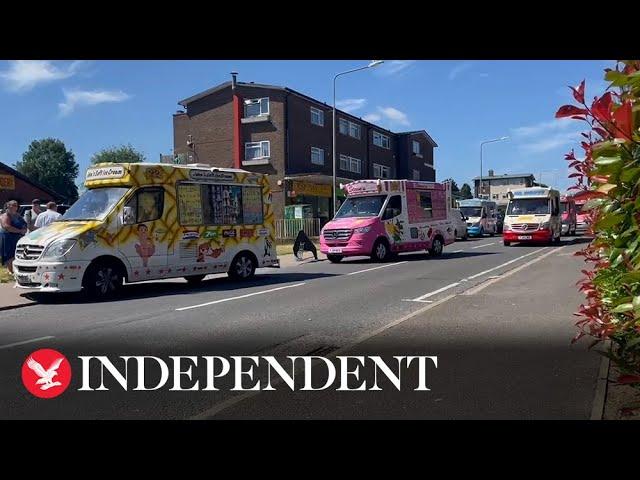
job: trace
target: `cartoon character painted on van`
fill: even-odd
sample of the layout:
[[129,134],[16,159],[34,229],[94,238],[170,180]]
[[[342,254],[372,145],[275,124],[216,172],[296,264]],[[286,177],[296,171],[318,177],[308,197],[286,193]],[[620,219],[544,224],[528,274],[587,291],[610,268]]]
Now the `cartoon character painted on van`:
[[[110,263],[119,284],[124,277],[129,282],[180,276],[195,280],[209,273],[229,272],[231,276],[251,276],[256,268],[279,265],[275,249],[266,246],[275,243],[274,213],[268,176],[240,170],[207,168],[191,166],[141,163],[137,164],[98,164],[87,170],[85,183],[86,191],[61,219],[20,239],[17,263],[16,280],[20,287],[37,288],[41,291],[80,291],[87,283],[87,275],[93,276],[106,263]],[[209,242],[203,262],[197,260],[203,256],[198,247]],[[60,275],[65,269],[74,273]],[[244,259],[240,266],[238,256]]]

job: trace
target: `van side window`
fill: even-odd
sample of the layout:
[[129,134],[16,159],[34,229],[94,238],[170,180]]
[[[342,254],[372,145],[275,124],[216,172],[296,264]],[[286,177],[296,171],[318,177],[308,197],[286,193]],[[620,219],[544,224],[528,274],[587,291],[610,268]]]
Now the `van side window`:
[[393,196],[391,196],[387,204],[382,220],[385,220],[393,218],[401,214],[402,212],[402,207],[401,198],[398,194]]
[[431,196],[431,192],[419,192],[418,195],[419,203],[420,207],[424,213],[423,214],[423,218],[432,218],[433,216],[432,201]]
[[127,204],[135,213],[135,223],[140,223],[153,221],[159,219],[162,215],[164,207],[164,189],[161,187],[149,187],[139,189]]

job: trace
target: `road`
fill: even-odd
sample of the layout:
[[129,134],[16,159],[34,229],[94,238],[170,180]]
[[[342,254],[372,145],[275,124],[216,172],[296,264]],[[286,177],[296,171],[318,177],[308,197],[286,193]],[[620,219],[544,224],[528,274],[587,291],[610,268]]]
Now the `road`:
[[[77,355],[153,355],[164,357],[171,355],[326,355],[365,339],[397,321],[447,297],[458,295],[543,255],[554,256],[558,247],[569,252],[577,250],[580,239],[564,238],[561,247],[515,245],[505,248],[499,237],[487,237],[449,245],[440,259],[419,253],[402,255],[390,263],[376,263],[366,259],[348,259],[337,265],[322,261],[273,270],[258,270],[255,280],[245,283],[233,282],[224,275],[212,276],[196,287],[189,287],[182,279],[129,285],[118,300],[102,303],[91,303],[73,297],[41,298],[44,303],[0,313],[0,418],[120,418],[124,419],[157,418],[187,419],[217,413],[219,405],[235,404],[238,393],[221,390],[217,392],[171,392],[164,390],[149,392],[78,392],[80,378],[73,379],[71,388],[59,397],[49,400],[36,399],[25,390],[20,379],[20,368],[28,354],[40,348],[53,348],[66,354],[79,373]],[[446,330],[448,343],[469,334],[463,328],[456,331]],[[561,335],[572,336],[572,321],[569,317]],[[573,282],[579,277],[578,266],[574,261],[575,271],[570,274]],[[429,333],[435,341],[440,333],[436,329]],[[252,415],[261,418],[254,408]],[[483,418],[479,410],[476,418]]]

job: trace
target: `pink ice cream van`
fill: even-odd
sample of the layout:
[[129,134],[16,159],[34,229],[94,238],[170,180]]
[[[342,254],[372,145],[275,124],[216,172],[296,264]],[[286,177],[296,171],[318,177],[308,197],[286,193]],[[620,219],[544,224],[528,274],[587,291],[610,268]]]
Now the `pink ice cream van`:
[[373,260],[384,261],[396,253],[428,250],[432,256],[440,256],[444,246],[454,242],[455,238],[451,207],[450,183],[442,183],[402,180],[359,180],[340,187],[347,193],[347,198],[338,211],[332,221],[328,222],[321,231],[320,240],[321,250],[331,262],[336,263],[349,256],[371,256]]

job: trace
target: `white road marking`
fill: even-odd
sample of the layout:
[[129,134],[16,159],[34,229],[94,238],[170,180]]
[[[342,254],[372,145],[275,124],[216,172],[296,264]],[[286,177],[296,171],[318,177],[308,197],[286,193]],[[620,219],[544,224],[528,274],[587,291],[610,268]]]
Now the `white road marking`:
[[433,301],[431,300],[422,300],[406,299],[402,299],[402,301],[414,302],[425,303],[433,303]]
[[302,282],[297,284],[289,285],[252,293],[247,294],[238,296],[221,299],[196,305],[178,308],[177,307],[176,311],[182,311],[216,304],[231,301],[250,297],[252,296],[264,294],[280,290],[301,286],[306,284],[306,282]]
[[[487,281],[480,284],[464,292],[463,295],[473,295],[493,284],[515,274],[516,273],[536,263],[554,253],[557,249],[553,249],[501,275],[489,277]],[[565,246],[558,248],[558,250],[563,248]]]
[[376,267],[366,269],[353,272],[346,274],[348,276],[366,272],[383,268],[385,268],[409,262],[407,261],[400,261],[402,262],[398,262],[384,265]]
[[44,336],[46,337],[41,337],[27,340],[19,342],[8,344],[2,345],[1,344],[0,349],[4,349],[25,344],[32,343],[44,340],[52,339],[56,337],[50,336]]
[[493,243],[489,243],[476,246],[470,248],[475,249],[487,246],[493,245],[499,242],[491,242]]
[[474,275],[467,277],[467,280],[472,280],[485,274],[496,270],[502,268],[515,262],[526,257],[533,255],[539,252],[545,250],[542,248],[529,253],[516,258],[497,266],[478,273]]
[[454,282],[456,283],[453,283],[436,290],[423,295],[411,300],[414,301],[420,302],[430,297],[449,289],[459,285],[459,282]]
[[465,250],[457,250],[450,253],[455,253],[453,254],[462,252]]

